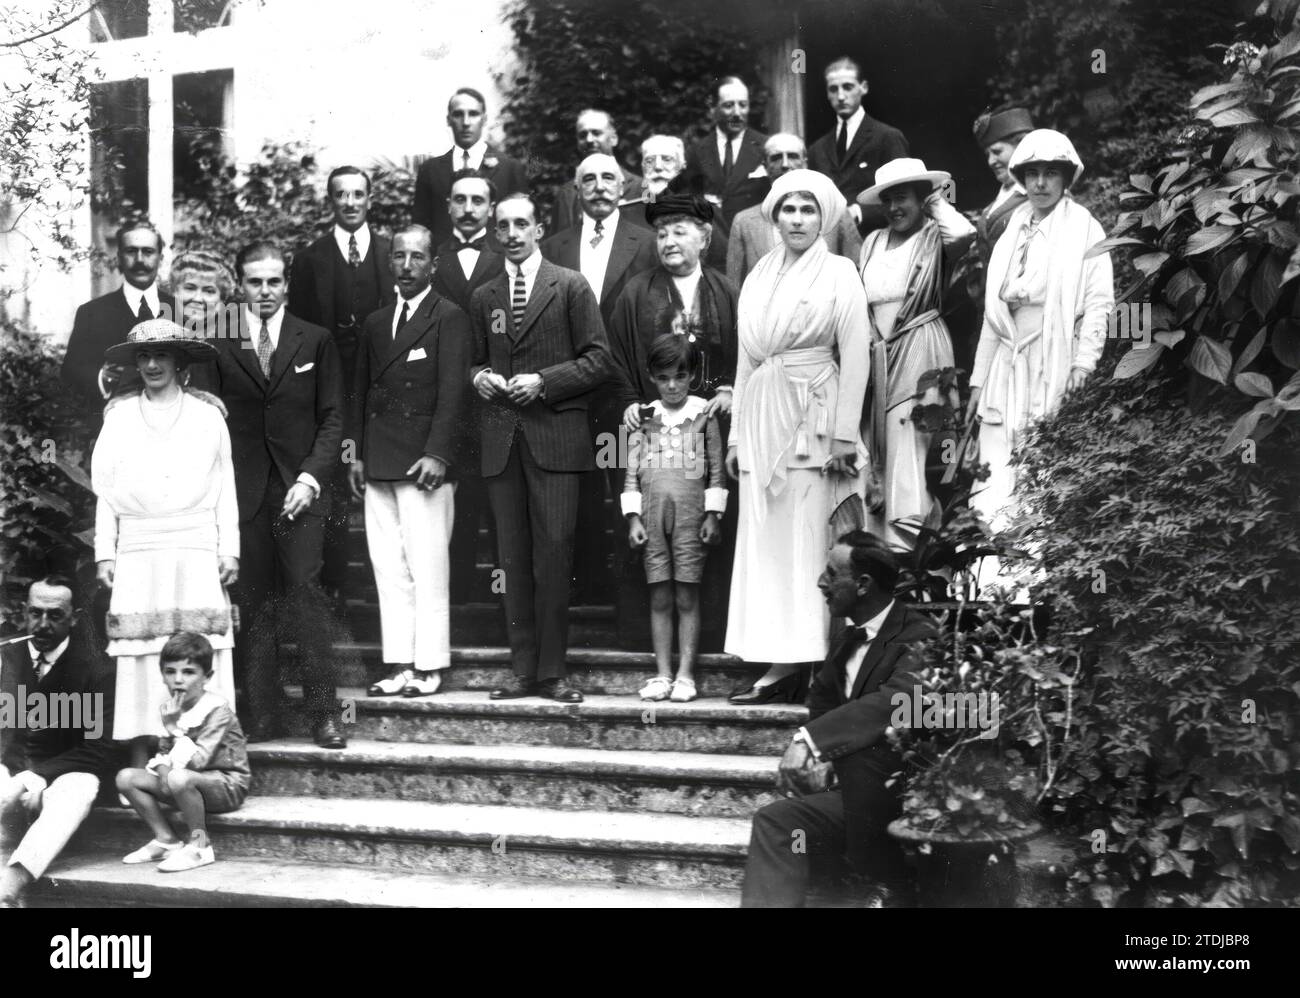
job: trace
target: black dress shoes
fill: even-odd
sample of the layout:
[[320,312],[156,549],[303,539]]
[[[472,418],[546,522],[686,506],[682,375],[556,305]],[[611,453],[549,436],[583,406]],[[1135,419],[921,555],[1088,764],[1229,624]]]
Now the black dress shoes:
[[503,686],[492,690],[489,695],[490,700],[503,700],[524,698],[535,695],[533,681],[525,679],[514,674]]
[[729,702],[734,705],[757,705],[773,703],[784,703],[795,704],[803,702],[804,676],[801,669],[773,683],[762,686],[752,686],[746,691],[733,694],[729,697]]
[[251,722],[244,730],[246,742],[251,743],[271,741],[283,736],[278,721],[272,717],[266,717]]
[[344,749],[348,746],[346,739],[341,732],[337,722],[332,715],[326,715],[317,721],[313,729],[313,737],[316,744],[320,747],[330,749]]
[[569,685],[565,679],[559,678],[540,682],[538,693],[541,697],[562,703],[583,703],[583,694],[577,689]]

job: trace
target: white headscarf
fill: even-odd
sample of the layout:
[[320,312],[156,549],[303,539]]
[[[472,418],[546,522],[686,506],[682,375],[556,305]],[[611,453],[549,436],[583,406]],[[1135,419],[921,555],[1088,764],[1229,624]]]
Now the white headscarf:
[[807,191],[818,204],[821,214],[821,236],[834,231],[847,209],[846,201],[829,177],[816,171],[805,169],[799,169],[788,172],[775,180],[762,204],[762,211],[765,217],[775,222],[774,216],[781,201],[788,194]]

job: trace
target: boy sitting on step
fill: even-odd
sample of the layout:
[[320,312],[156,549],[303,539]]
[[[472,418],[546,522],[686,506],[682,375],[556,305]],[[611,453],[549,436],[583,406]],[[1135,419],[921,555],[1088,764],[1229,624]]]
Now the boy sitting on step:
[[[652,638],[658,674],[639,691],[642,700],[688,702],[697,696],[693,673],[700,633],[699,590],[708,545],[717,544],[721,538],[720,518],[727,501],[723,465],[723,443],[716,418],[705,414],[706,399],[688,394],[691,380],[700,363],[700,352],[688,335],[671,334],[656,338],[648,351],[647,366],[661,398],[643,409],[641,426],[629,440],[626,480],[621,499],[623,512],[629,522],[629,544],[634,548],[644,547],[645,572],[650,591]],[[675,680],[671,668],[674,606],[678,613],[680,666]]]
[[[166,736],[160,740],[160,752],[143,768],[126,768],[117,773],[117,787],[154,833],[153,840],[123,858],[130,865],[156,861],[160,872],[179,872],[214,863],[215,855],[206,830],[206,813],[226,813],[240,808],[248,792],[250,777],[245,738],[233,709],[223,698],[205,688],[213,672],[213,650],[207,638],[193,632],[180,632],[169,639],[160,652],[160,670],[168,695],[159,705]],[[182,843],[161,811],[161,803],[178,808],[189,830],[188,839]]]

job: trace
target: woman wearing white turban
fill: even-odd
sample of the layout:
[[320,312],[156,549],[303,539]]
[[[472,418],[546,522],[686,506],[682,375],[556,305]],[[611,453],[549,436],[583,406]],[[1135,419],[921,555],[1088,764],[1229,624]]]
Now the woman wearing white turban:
[[1085,260],[1088,249],[1106,237],[1100,223],[1067,193],[1083,172],[1083,165],[1069,138],[1053,129],[1037,129],[1024,136],[1007,166],[1029,199],[1015,211],[994,248],[987,271],[984,318],[971,378],[973,404],[980,418],[980,461],[989,463],[990,476],[971,502],[997,530],[1006,527],[1015,479],[1009,456],[1029,422],[1054,412],[1066,392],[1080,386],[1100,359],[1107,333],[1108,316],[1114,305],[1112,266],[1107,253]]
[[739,353],[727,463],[729,472],[739,479],[739,522],[725,650],[746,660],[770,663],[769,671],[750,688],[732,695],[732,703],[797,702],[802,686],[799,664],[822,661],[827,651],[828,616],[817,582],[831,542],[829,518],[839,491],[851,492],[860,448],[860,422],[870,363],[866,298],[853,262],[830,253],[820,233],[833,230],[846,209],[845,200],[827,177],[811,170],[794,170],[777,179],[763,203],[763,213],[778,226],[782,242],[760,260],[746,280],[738,304]]

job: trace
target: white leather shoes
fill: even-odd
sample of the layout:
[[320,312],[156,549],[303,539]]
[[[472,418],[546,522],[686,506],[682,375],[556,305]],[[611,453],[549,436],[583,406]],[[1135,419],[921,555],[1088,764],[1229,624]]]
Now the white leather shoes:
[[441,685],[442,678],[440,670],[420,671],[416,670],[401,692],[404,698],[413,698],[433,695],[437,692]]
[[368,696],[373,697],[401,695],[413,678],[413,672],[410,668],[398,672],[371,685],[366,692]]

